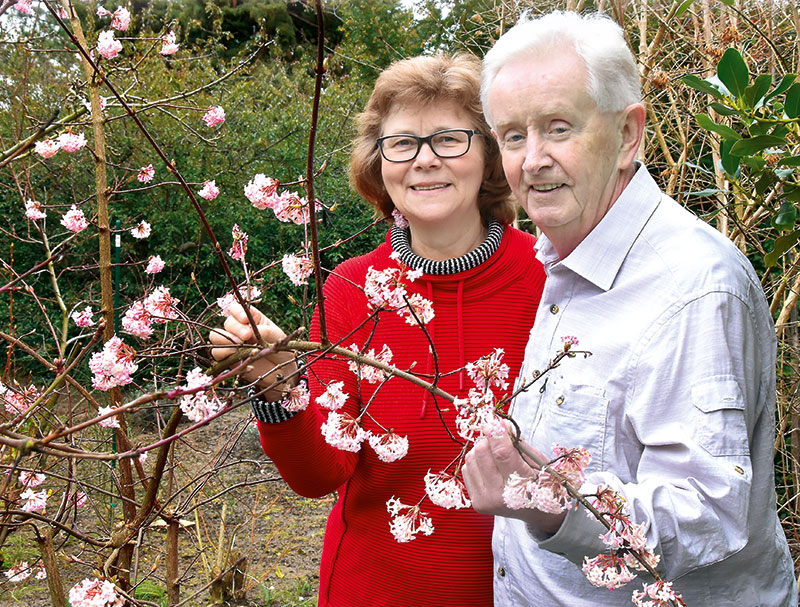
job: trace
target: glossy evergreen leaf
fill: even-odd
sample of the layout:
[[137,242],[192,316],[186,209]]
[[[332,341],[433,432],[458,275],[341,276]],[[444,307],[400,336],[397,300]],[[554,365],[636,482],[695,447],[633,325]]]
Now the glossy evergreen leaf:
[[779,164],[785,166],[800,167],[800,156],[788,156],[780,159]]
[[749,71],[745,62],[740,53],[735,48],[728,48],[723,55],[718,64],[717,69],[717,75],[734,97],[742,98],[749,81]]
[[757,76],[753,84],[749,86],[745,89],[745,99],[749,107],[754,108],[758,107],[769,90],[772,83],[772,76],[769,74],[762,74]]
[[797,230],[776,239],[773,251],[765,255],[764,261],[767,268],[773,266],[783,254],[794,247],[800,240],[800,230]]
[[732,154],[730,150],[734,142],[723,139],[720,143],[720,163],[723,170],[731,177],[738,179],[740,170],[739,171],[740,158]]
[[795,83],[787,90],[784,105],[784,111],[789,118],[796,118],[800,116],[800,83]]
[[737,156],[747,156],[755,154],[769,147],[786,145],[786,141],[782,138],[769,135],[760,135],[758,136],[739,140],[731,147],[731,153]]
[[719,114],[725,116],[731,116],[739,114],[738,110],[729,106],[723,104],[715,101],[708,104],[710,108],[711,108]]
[[697,113],[695,118],[699,125],[705,130],[715,132],[725,139],[734,140],[739,140],[743,137],[737,132],[728,126],[716,123],[707,115],[703,113]]
[[675,16],[677,18],[682,16],[691,6],[695,0],[685,0],[681,4],[676,11]]
[[682,82],[689,87],[711,95],[718,99],[723,99],[723,95],[721,91],[706,80],[700,78],[694,75],[688,75],[681,78]]
[[797,78],[797,74],[786,74],[782,79],[780,83],[767,95],[766,100],[768,100],[775,96],[780,94],[787,90]]

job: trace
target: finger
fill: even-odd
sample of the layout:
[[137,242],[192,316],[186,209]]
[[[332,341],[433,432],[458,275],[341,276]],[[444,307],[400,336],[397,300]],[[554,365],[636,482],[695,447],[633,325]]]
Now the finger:
[[228,331],[218,328],[212,328],[209,333],[209,341],[215,346],[226,346],[232,344],[238,344],[242,340],[240,340]]

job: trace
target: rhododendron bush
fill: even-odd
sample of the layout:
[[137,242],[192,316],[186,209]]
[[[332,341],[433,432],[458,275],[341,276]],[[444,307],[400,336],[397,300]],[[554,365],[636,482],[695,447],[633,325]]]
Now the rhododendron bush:
[[[384,238],[385,223],[374,221],[349,191],[345,174],[354,112],[363,106],[377,71],[400,54],[415,55],[420,48],[485,49],[509,18],[471,2],[453,4],[448,14],[430,5],[416,15],[399,4],[378,17],[371,2],[336,3],[324,20],[330,37],[317,36],[318,21],[312,6],[292,9],[307,12],[235,32],[229,8],[209,5],[205,14],[185,18],[178,6],[135,8],[129,2],[0,1],[0,63],[5,91],[0,92],[0,204],[7,219],[0,258],[0,336],[6,345],[0,392],[0,594],[38,587],[58,606],[148,604],[143,588],[159,588],[169,606],[188,601],[186,589],[218,600],[241,597],[276,569],[260,555],[270,533],[254,531],[269,510],[264,485],[276,481],[257,454],[231,460],[247,440],[256,445],[244,382],[237,376],[250,361],[276,347],[320,354],[322,345],[301,341],[326,273],[343,259],[369,249]],[[463,449],[446,469],[428,469],[415,496],[396,494],[386,503],[386,531],[400,543],[421,542],[436,530],[426,509],[472,507],[460,473],[466,452],[482,437],[517,431],[504,412],[515,390],[500,348],[464,365],[469,384],[461,399],[431,387],[431,379],[395,367],[387,344],[349,341],[327,346],[325,355],[346,361],[348,372],[376,388],[391,378],[430,388],[457,413],[453,434]],[[637,605],[680,605],[678,590],[655,574],[660,556],[646,549],[643,529],[629,519],[628,508],[611,487],[586,485],[584,471],[593,455],[566,437],[543,462],[521,449],[536,470],[531,476],[511,475],[503,492],[507,507],[559,512],[580,506],[604,523],[607,553],[586,555],[582,568],[591,583],[613,589],[626,585]],[[356,415],[345,411],[345,382],[332,380],[313,401],[304,381],[285,391],[284,407],[292,413],[313,405],[325,411],[321,434],[333,447],[352,452],[364,450],[390,465],[413,451],[416,446],[364,406]],[[392,268],[368,271],[363,291],[376,320],[395,314],[423,334],[437,313],[432,303],[410,289],[420,273],[396,259]],[[291,333],[289,342],[247,349],[214,366],[205,346],[209,328],[220,326],[234,302],[256,304]],[[582,355],[579,336],[566,336],[551,361],[554,367]],[[226,527],[228,503],[248,512],[249,534]],[[664,179],[689,181],[700,191],[703,177],[666,162]],[[652,149],[690,148],[678,138],[648,147],[648,163],[660,167]],[[223,473],[230,466],[243,478],[228,481]],[[190,579],[202,567],[205,579]],[[782,415],[782,430],[793,425]]]

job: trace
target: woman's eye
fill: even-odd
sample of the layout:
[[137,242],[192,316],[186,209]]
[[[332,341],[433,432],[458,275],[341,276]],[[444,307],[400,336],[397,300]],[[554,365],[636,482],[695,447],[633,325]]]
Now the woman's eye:
[[407,148],[411,147],[415,145],[415,141],[409,138],[395,138],[390,140],[391,147],[396,148]]

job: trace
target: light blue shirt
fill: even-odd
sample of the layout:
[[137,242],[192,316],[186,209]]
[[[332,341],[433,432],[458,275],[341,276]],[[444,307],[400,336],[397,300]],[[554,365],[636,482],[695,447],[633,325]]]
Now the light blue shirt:
[[[593,456],[584,493],[596,484],[610,484],[625,497],[633,522],[646,524],[648,548],[661,556],[659,570],[682,596],[688,607],[796,607],[797,593],[787,542],[777,516],[773,469],[776,337],[768,305],[751,265],[729,240],[663,194],[642,165],[628,186],[600,223],[567,258],[561,261],[546,236],[538,239],[537,254],[548,276],[520,376],[526,380],[547,366],[567,335],[579,338],[577,349],[591,351],[592,357],[568,359],[514,401],[512,411],[527,441],[548,455],[554,444],[587,448]],[[493,540],[495,563],[495,602],[497,606],[573,607],[630,606],[632,591],[653,580],[645,573],[616,591],[591,586],[580,569],[583,559],[607,551],[598,536],[606,530],[581,507],[570,510],[560,530],[552,538],[534,537],[522,521],[497,517]]]

